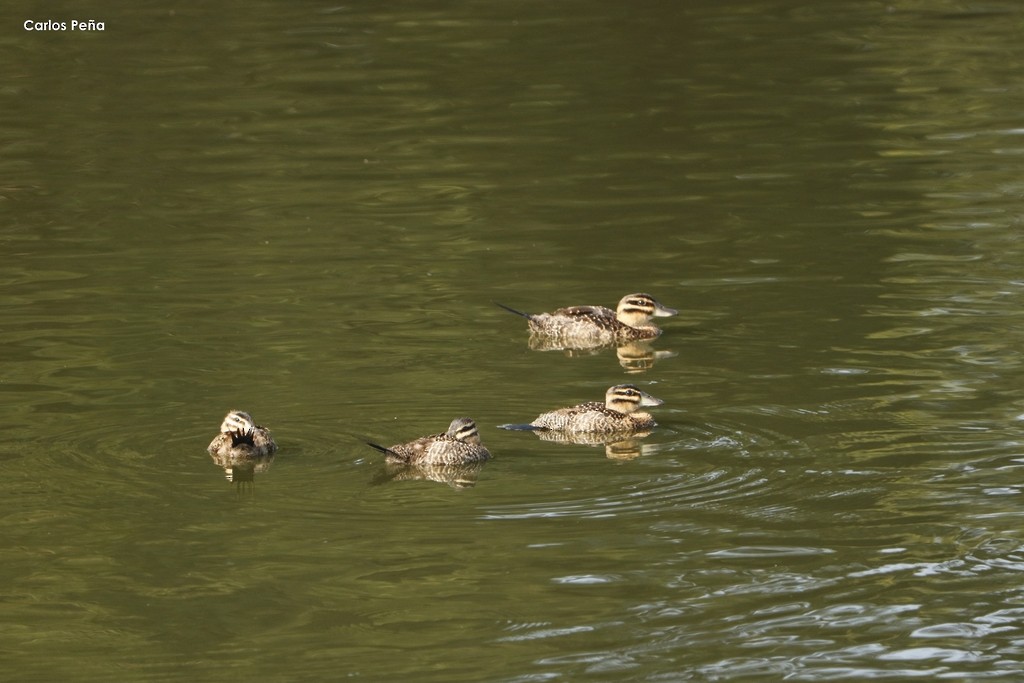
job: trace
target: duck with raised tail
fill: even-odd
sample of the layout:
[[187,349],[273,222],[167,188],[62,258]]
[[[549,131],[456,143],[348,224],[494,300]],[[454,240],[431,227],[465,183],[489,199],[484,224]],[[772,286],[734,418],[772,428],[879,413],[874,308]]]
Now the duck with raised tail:
[[222,422],[219,433],[208,446],[208,452],[219,461],[224,461],[260,458],[271,455],[276,452],[277,446],[268,429],[256,424],[251,415],[245,411],[230,410]]
[[384,453],[388,463],[394,465],[424,466],[465,464],[482,462],[490,459],[491,455],[487,448],[482,444],[476,424],[472,419],[464,417],[454,419],[445,433],[426,436],[413,441],[388,447],[367,441],[368,445]]

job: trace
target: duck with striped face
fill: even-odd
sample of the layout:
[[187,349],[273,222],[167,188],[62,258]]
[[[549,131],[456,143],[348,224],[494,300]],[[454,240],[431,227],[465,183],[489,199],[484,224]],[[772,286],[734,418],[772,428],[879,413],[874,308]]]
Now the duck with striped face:
[[533,336],[548,340],[550,344],[560,344],[564,348],[574,348],[578,349],[611,345],[654,339],[661,335],[661,329],[652,323],[653,318],[675,316],[678,311],[661,304],[649,294],[635,293],[622,297],[615,310],[602,306],[575,306],[556,309],[550,313],[529,314],[498,304],[503,308],[526,318]]
[[228,460],[239,460],[264,457],[271,455],[278,449],[269,429],[256,424],[249,412],[234,410],[228,412],[222,422],[219,434],[213,439],[208,447],[208,452],[217,459]]
[[488,460],[492,455],[482,444],[476,424],[470,417],[454,418],[446,432],[423,437],[409,442],[386,447],[370,442],[366,442],[372,447],[384,453],[388,464],[417,466],[434,465],[449,465],[475,463]]
[[663,401],[654,397],[631,384],[619,384],[607,389],[604,402],[588,402],[543,413],[530,423],[523,425],[501,425],[502,428],[543,433],[556,433],[567,436],[570,442],[574,435],[610,436],[621,436],[647,432],[657,425],[652,416],[640,408],[662,405]]

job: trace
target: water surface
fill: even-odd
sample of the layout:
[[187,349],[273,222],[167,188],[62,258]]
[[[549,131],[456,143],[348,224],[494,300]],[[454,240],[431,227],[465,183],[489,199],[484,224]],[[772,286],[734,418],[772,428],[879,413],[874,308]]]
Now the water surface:
[[[203,7],[143,4],[104,10],[102,34],[23,32],[25,18],[67,20],[78,9],[14,3],[0,48],[8,69],[0,90],[3,405],[0,663],[10,680],[281,680],[336,679],[449,681],[1019,678],[1024,671],[1020,531],[1022,384],[1021,106],[1021,10],[1013,3],[657,3],[643,7],[604,3],[262,3]],[[613,351],[574,355],[529,349],[525,323],[492,302],[536,312],[573,304],[611,304],[630,291],[648,291],[682,314],[665,322],[657,359],[622,364]],[[494,429],[556,407],[599,398],[609,385],[629,381],[663,400],[658,429],[629,454]],[[380,458],[362,440],[391,443],[442,430],[455,416],[472,415],[495,456],[470,487],[383,479]],[[229,483],[204,450],[228,408],[244,408],[272,429],[282,449],[267,469]]]

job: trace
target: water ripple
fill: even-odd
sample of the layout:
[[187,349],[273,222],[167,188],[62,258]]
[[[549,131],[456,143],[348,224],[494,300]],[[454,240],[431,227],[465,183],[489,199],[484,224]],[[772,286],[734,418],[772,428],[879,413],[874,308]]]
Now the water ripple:
[[[803,454],[803,447],[788,436],[766,429],[754,429],[738,420],[720,420],[698,424],[667,421],[644,446],[643,456],[616,469],[616,484],[593,491],[581,483],[579,463],[570,484],[560,485],[560,480],[552,477],[550,494],[540,501],[497,503],[486,507],[481,519],[591,518],[659,516],[668,511],[690,510],[694,511],[731,508],[743,514],[752,514],[764,519],[784,519],[797,514],[791,500],[786,499],[785,492],[799,485],[804,475],[794,478],[786,474],[787,469],[751,464],[750,460],[756,458],[766,462],[793,461],[795,452]],[[587,470],[602,466],[591,459],[585,462]]]
[[758,495],[766,481],[756,469],[734,474],[719,469],[694,477],[679,475],[631,483],[615,494],[570,499],[550,500],[538,503],[523,503],[492,507],[482,515],[482,519],[519,519],[572,517],[599,518],[623,515],[656,514],[661,511],[687,505],[695,506],[707,501],[721,501]]

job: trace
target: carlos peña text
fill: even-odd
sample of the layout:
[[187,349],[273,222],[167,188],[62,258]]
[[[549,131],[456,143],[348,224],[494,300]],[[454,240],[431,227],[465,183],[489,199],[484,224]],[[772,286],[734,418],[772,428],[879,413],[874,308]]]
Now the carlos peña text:
[[37,21],[29,19],[25,21],[23,25],[26,31],[66,31],[70,28],[73,31],[105,31],[105,24],[103,21],[90,20],[84,21],[73,20],[69,22],[48,20],[46,21]]

